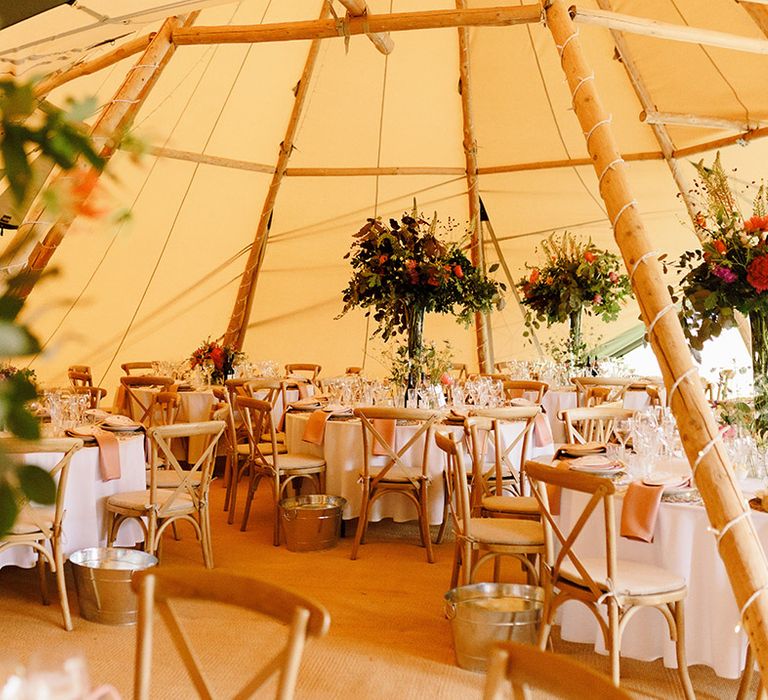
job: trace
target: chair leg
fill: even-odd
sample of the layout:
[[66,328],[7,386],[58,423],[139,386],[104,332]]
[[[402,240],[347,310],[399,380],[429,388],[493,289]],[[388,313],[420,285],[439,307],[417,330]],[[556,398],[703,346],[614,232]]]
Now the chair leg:
[[200,537],[203,560],[205,567],[209,569],[214,568],[212,548],[209,509],[206,504],[200,509],[198,517],[201,533]]
[[687,700],[695,700],[695,695],[689,675],[686,656],[685,643],[684,600],[679,600],[674,605],[674,613],[676,633],[676,637],[675,641],[678,670],[684,694]]
[[234,468],[232,472],[229,496],[228,516],[227,520],[228,524],[232,524],[234,520],[236,509],[237,493],[239,480],[248,469],[249,465],[247,463],[240,467],[236,457]]
[[474,564],[474,553],[472,543],[468,541],[464,541],[463,546],[461,576],[461,585],[467,585],[472,583]]
[[444,495],[443,502],[443,509],[442,520],[435,540],[435,544],[442,544],[447,527],[449,511],[447,480],[446,472],[443,472],[443,491]]
[[620,648],[619,625],[619,610],[618,605],[615,600],[609,599],[607,604],[608,608],[608,642],[611,668],[611,675],[613,683],[617,688],[620,684]]
[[457,538],[455,543],[450,588],[452,589],[458,586],[459,575],[462,564],[462,546],[461,541]]
[[[255,475],[253,472],[248,479],[248,488],[246,496],[245,507],[240,529],[242,531],[246,531],[252,502],[257,482],[255,479]],[[234,513],[234,506],[233,511]]]
[[56,579],[64,623],[65,629],[70,632],[73,629],[67,593],[63,560],[60,544],[53,539],[51,543],[56,571]]
[[46,560],[42,553],[38,551],[37,556],[37,568],[39,577],[41,596],[43,605],[48,606],[50,602],[48,590],[48,586],[47,573],[45,568]]
[[420,517],[422,536],[425,547],[427,551],[427,559],[429,563],[434,563],[435,560],[434,555],[429,528],[428,499],[428,492],[426,482],[422,482],[419,492]]
[[[280,547],[280,515],[279,504],[281,492],[280,482],[278,481],[274,483],[273,500],[273,546]],[[294,488],[298,489],[298,484],[302,483],[305,479],[296,479],[294,482]],[[297,498],[299,493],[297,489]]]
[[171,523],[171,527],[173,535],[175,541],[180,541],[180,537],[179,537],[176,525],[175,521]]
[[370,483],[366,480],[363,485],[360,513],[356,530],[355,538],[352,546],[351,559],[356,560],[359,547],[363,540],[368,521],[368,509],[370,494],[369,495]]

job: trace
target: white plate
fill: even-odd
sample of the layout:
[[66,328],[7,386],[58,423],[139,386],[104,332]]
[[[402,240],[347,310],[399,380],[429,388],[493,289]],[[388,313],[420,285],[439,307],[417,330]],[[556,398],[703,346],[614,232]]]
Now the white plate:
[[570,466],[585,467],[604,468],[615,464],[615,460],[609,458],[603,454],[592,454],[579,457],[570,461]]
[[609,475],[618,474],[624,471],[626,467],[621,463],[616,462],[598,466],[582,466],[570,464],[569,470],[596,475]]
[[671,472],[656,472],[647,476],[642,479],[642,483],[649,486],[663,486],[665,494],[674,489],[689,488],[689,477]]
[[111,432],[134,432],[140,430],[142,426],[138,424],[128,425],[108,425],[104,424],[100,426],[103,430]]

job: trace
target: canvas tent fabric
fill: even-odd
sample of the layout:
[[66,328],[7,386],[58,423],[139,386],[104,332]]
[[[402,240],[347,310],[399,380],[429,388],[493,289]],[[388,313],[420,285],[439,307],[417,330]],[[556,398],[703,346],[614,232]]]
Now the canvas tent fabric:
[[[116,385],[120,362],[142,359],[179,359],[190,354],[202,339],[224,334],[294,99],[293,88],[303,69],[309,41],[178,47],[138,115],[132,133],[151,150],[138,164],[128,152],[115,154],[96,200],[100,209],[131,211],[130,221],[78,219],[53,259],[59,276],[42,281],[29,298],[27,316],[46,346],[31,365],[48,381],[63,383],[68,364],[90,363],[100,384]],[[337,320],[349,268],[343,258],[355,233],[369,215],[398,216],[416,200],[421,211],[465,224],[468,217],[456,29],[393,33],[395,50],[385,58],[362,36],[323,40],[286,175],[280,187],[244,347],[252,359],[319,362],[330,375],[363,363],[372,374],[384,374],[380,343],[367,341],[372,329],[360,311]],[[536,244],[553,230],[572,230],[611,250],[616,249],[591,165],[564,166],[563,161],[589,158],[550,34],[541,24],[470,30],[472,93],[480,193],[515,279],[536,261]],[[111,3],[94,1],[53,9],[0,31],[0,68],[23,78],[94,58],[140,34],[157,30],[166,14],[203,8],[194,26],[285,22],[317,18],[319,2],[132,2],[131,16],[117,14]],[[628,48],[659,114],[693,115],[754,125],[767,120],[766,56],[626,34]],[[687,213],[651,128],[640,120],[641,106],[608,29],[582,25],[579,32],[622,150],[639,208],[656,246],[673,257],[697,244]],[[765,40],[753,18],[737,2],[629,1],[611,3],[614,11]],[[64,85],[48,96],[54,104],[93,94],[104,106],[136,62],[136,56]],[[490,319],[496,359],[535,357],[535,348],[522,340],[523,316],[510,295],[506,309]],[[447,317],[428,318],[426,337],[451,341],[457,360],[475,362],[475,338]],[[756,140],[723,150],[724,162],[746,181],[762,174],[766,145]],[[684,149],[733,134],[738,130],[668,126],[675,149]],[[616,324],[587,323],[593,342],[605,342],[638,325],[638,308],[631,303]],[[442,174],[328,176],[319,168],[437,168]],[[369,2],[372,14],[450,8],[446,1]],[[562,340],[563,329],[539,332],[542,342]],[[687,179],[693,177],[692,155],[678,162]],[[488,264],[497,257],[489,240],[484,241]],[[578,5],[597,10],[596,1]]]

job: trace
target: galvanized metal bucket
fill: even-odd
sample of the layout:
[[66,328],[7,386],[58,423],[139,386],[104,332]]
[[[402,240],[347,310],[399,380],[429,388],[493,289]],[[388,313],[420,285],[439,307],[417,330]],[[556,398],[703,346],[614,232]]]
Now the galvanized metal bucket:
[[540,587],[522,584],[494,583],[480,583],[454,588],[445,594],[445,613],[451,624],[457,664],[464,669],[477,672],[485,672],[491,646],[498,641],[512,641],[532,644],[536,643],[543,607],[544,591]]
[[130,625],[136,623],[138,611],[137,595],[131,590],[131,576],[134,571],[142,570],[158,565],[158,559],[154,556],[141,551],[116,548],[89,548],[76,551],[70,556],[79,603],[81,616],[87,620],[110,625]]
[[347,500],[338,496],[319,494],[321,495],[309,495],[283,499],[279,502],[281,523],[286,545],[288,550],[297,552],[327,549],[337,545],[340,532],[342,512]]

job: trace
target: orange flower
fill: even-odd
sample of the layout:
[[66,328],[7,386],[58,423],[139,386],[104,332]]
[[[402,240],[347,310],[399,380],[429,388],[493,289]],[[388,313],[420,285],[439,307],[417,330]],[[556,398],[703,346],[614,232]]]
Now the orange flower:
[[545,281],[545,282],[547,285],[551,285],[555,282],[554,281],[553,277],[549,276],[548,276]]
[[597,259],[597,255],[591,251],[587,250],[584,254],[584,258],[587,262],[591,264],[593,262]]
[[382,265],[386,263],[389,258],[388,259],[388,255],[382,254],[384,255],[379,256],[379,263]]
[[461,266],[457,264],[457,265],[454,266],[454,274],[461,280],[464,276],[463,270],[462,270]]
[[531,272],[529,282],[531,285],[536,284],[539,278],[540,272],[537,268],[534,268]]
[[750,233],[757,231],[764,231],[768,230],[768,216],[754,216],[744,222],[744,228],[745,232]]
[[727,251],[727,247],[725,243],[719,239],[713,240],[713,247],[719,254],[723,255]]

